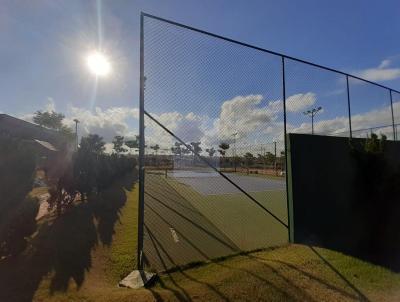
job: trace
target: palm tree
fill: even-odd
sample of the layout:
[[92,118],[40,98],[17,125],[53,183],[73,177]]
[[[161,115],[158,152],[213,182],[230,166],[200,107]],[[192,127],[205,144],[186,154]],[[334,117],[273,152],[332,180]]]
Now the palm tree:
[[195,155],[201,156],[200,155],[201,151],[202,153],[202,148],[200,146],[201,142],[191,142],[190,144],[192,145],[193,153],[193,162],[195,159]]
[[226,143],[222,142],[219,146],[218,152],[222,155],[223,159],[223,162],[226,154],[226,152],[230,147],[230,145]]
[[214,157],[212,156],[214,155],[216,151],[213,147],[211,148],[206,149],[206,151],[209,155],[210,157]]

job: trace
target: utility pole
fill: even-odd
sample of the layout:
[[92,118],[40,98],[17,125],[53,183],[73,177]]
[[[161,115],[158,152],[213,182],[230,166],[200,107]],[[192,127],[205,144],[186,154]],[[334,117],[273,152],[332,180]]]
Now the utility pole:
[[263,148],[261,144],[261,152],[260,154],[262,157],[263,167],[262,174],[267,173],[265,172],[266,170],[266,165],[265,152],[265,148],[264,146]]
[[321,107],[314,108],[310,110],[303,112],[304,115],[307,115],[311,117],[312,125],[312,136],[314,133],[314,117],[321,109],[322,111],[322,107],[320,106]]
[[231,135],[234,137],[234,149],[233,156],[234,168],[234,172],[237,172],[236,161],[236,137],[238,133],[238,132],[235,133]]
[[79,120],[77,119],[72,120],[75,122],[75,149],[77,152],[78,148],[78,126]]

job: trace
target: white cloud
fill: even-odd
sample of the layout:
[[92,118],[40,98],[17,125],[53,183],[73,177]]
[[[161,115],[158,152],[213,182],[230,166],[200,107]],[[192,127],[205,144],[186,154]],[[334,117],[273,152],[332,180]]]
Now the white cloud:
[[[127,122],[130,119],[135,119],[134,123],[137,123],[139,115],[139,111],[137,108],[121,107],[111,107],[105,110],[99,107],[97,107],[92,111],[85,108],[73,107],[69,107],[67,111],[63,112],[66,116],[63,122],[65,125],[75,129],[75,124],[74,119],[79,119],[79,136],[83,136],[95,133],[103,137],[106,142],[111,142],[115,135],[133,136],[137,134],[134,129],[130,129]],[[47,101],[48,101],[43,110],[48,112],[53,111],[57,111],[53,98],[48,97]],[[19,118],[32,122],[34,113],[20,115]]]
[[384,68],[388,67],[391,63],[391,60],[387,59],[386,59],[384,60],[380,63],[380,64],[378,68]]
[[[293,113],[300,112],[306,109],[315,104],[316,100],[316,94],[311,92],[306,92],[308,93],[301,93],[290,96],[286,99],[286,108],[287,112],[291,112]],[[269,102],[268,108],[274,113],[283,112],[283,104],[282,100],[276,100],[278,101],[273,101]]]
[[400,78],[400,68],[370,68],[372,69],[367,69],[360,72],[358,72],[355,74],[361,78],[371,81],[384,81],[393,80],[399,78]]
[[[356,130],[367,129],[372,127],[389,125],[385,128],[376,130],[373,131],[380,133],[380,132],[385,133],[389,136],[392,135],[391,116],[391,110],[390,105],[379,109],[374,109],[364,113],[356,114],[351,116],[353,135],[356,136],[363,133]],[[349,121],[347,116],[340,116],[332,119],[324,120],[317,120],[314,124],[314,130],[316,134],[338,134],[343,133],[344,136],[348,135],[349,127]],[[311,133],[311,123],[303,123],[299,126],[287,125],[288,132],[295,133]],[[400,120],[400,102],[395,102],[393,105],[395,116],[395,120]],[[370,132],[370,130],[365,130],[364,134]]]
[[[159,122],[166,128],[186,143],[202,141],[210,119],[206,116],[197,115],[192,112],[185,115],[175,111],[176,112],[169,112],[158,115],[151,113],[151,116]],[[149,118],[145,118],[145,125],[146,145],[150,146],[152,145],[159,144],[162,149],[168,150],[177,140],[165,130]]]
[[219,135],[220,139],[224,140],[228,139],[232,140],[232,134],[237,132],[239,137],[244,137],[260,128],[260,126],[271,123],[277,119],[278,106],[278,102],[271,102],[264,106],[260,106],[263,99],[262,95],[250,95],[246,96],[236,96],[235,98],[226,101],[222,104],[219,118],[215,121],[214,125]]
[[[234,140],[234,134],[237,133],[236,138],[238,143],[249,143],[259,141],[273,141],[273,139],[283,139],[283,124],[282,120],[283,110],[283,100],[265,101],[262,95],[248,95],[246,96],[237,96],[222,103],[219,116],[213,119],[207,116],[199,116],[192,112],[186,115],[176,112],[169,112],[159,115],[153,114],[151,115],[181,139],[188,143],[195,141],[201,141],[204,149],[210,147],[217,147],[219,143],[224,142],[232,144]],[[158,144],[163,148],[169,148],[177,140],[159,126],[149,119],[146,119],[146,145]],[[304,94],[296,94],[288,98],[288,111],[293,112],[301,111],[316,103],[316,97],[314,93],[309,92]]]
[[[234,133],[238,132],[237,139],[238,147],[242,144],[251,144],[271,142],[275,139],[283,141],[283,122],[279,115],[283,113],[282,100],[270,101],[263,105],[263,97],[259,95],[250,95],[246,96],[238,96],[222,103],[220,115],[215,120],[205,115],[198,115],[192,112],[185,115],[176,111],[159,114],[151,113],[153,117],[185,142],[201,141],[203,150],[211,146],[216,147],[223,141],[232,144]],[[70,123],[76,116],[81,122],[81,134],[96,133],[104,137],[109,143],[115,135],[133,136],[137,134],[136,130],[129,127],[126,120],[133,117],[138,124],[138,108],[113,107],[105,110],[98,108],[93,112],[80,108],[72,108],[67,118]],[[367,128],[379,125],[386,125],[391,123],[391,108],[387,107],[376,109],[363,113],[352,115],[352,130]],[[168,153],[170,148],[177,140],[154,122],[146,117],[146,145],[151,146],[159,143],[161,148],[160,153]],[[319,119],[324,116],[318,115],[315,121],[314,128],[316,134],[333,134],[347,132],[349,128],[347,115],[337,117],[330,119]],[[315,93],[308,93],[289,96],[290,103],[288,111],[293,112],[301,111],[315,104]],[[298,125],[288,123],[287,130],[292,133],[311,133],[311,122],[306,122]],[[400,102],[393,102],[395,120],[400,120]]]
[[354,74],[359,77],[370,81],[384,81],[393,80],[399,78],[400,78],[400,68],[389,68],[392,62],[388,59],[386,59],[382,61],[378,67],[365,69],[364,70],[356,71]]
[[56,111],[55,108],[55,104],[53,98],[49,97],[47,98],[48,102],[45,107],[44,111],[49,112]]
[[[263,102],[263,97],[260,95],[248,95],[246,96],[237,96],[222,103],[219,116],[213,119],[205,115],[198,115],[192,112],[185,115],[178,112],[167,112],[159,115],[151,113],[152,116],[186,143],[201,141],[203,150],[210,147],[216,147],[222,142],[232,143],[234,138],[232,134],[237,133],[236,137],[238,141],[254,141],[261,137],[270,136],[275,132],[273,129],[280,133],[279,128],[283,129],[282,122],[277,122],[279,114],[283,114],[282,100]],[[146,145],[160,144],[161,148],[168,149],[176,142],[175,138],[169,134],[154,122],[147,118],[146,121]]]
[[26,113],[28,114],[24,114],[17,116],[18,118],[28,122],[33,123],[33,119],[34,115],[33,113]]
[[[314,132],[317,134],[331,134],[340,133],[348,131],[349,127],[348,117],[340,116],[341,117],[336,117],[332,119],[326,120],[319,120],[314,123]],[[287,126],[287,131],[290,133],[304,133],[308,134],[311,133],[312,127],[311,123],[303,123],[298,126],[296,126],[289,124]]]
[[[195,141],[201,141],[203,150],[209,147],[216,147],[222,142],[233,143],[233,134],[238,133],[236,137],[238,146],[245,144],[258,144],[271,142],[275,139],[283,141],[283,100],[266,100],[260,95],[248,95],[246,96],[237,96],[222,103],[219,115],[214,118],[204,115],[199,115],[192,112],[185,114],[176,111],[159,114],[151,113],[153,117],[187,143]],[[111,148],[110,143],[115,135],[122,135],[126,137],[133,137],[138,134],[138,118],[139,112],[138,108],[120,107],[113,107],[106,109],[96,108],[92,111],[84,108],[70,107],[66,112],[65,124],[74,128],[73,119],[77,118],[80,122],[79,127],[79,135],[83,136],[93,132],[102,136],[107,143],[107,150]],[[391,112],[389,107],[383,107],[364,113],[352,115],[352,124],[353,130],[379,125],[390,124]],[[147,117],[146,122],[146,142],[148,146],[159,144],[161,148],[160,153],[168,153],[171,146],[175,143],[176,139]],[[323,115],[317,115],[314,126],[316,134],[330,134],[348,131],[348,117],[345,115],[323,120]],[[287,100],[287,111],[293,113],[300,112],[316,104],[316,95],[311,92],[289,96]],[[288,132],[301,133],[311,133],[311,124],[307,119],[307,123],[297,124],[288,123],[287,128]],[[394,110],[396,120],[400,120],[400,102],[393,102]],[[21,116],[27,120],[32,120],[32,114]],[[55,109],[50,101],[47,107]]]
[[316,100],[316,96],[315,93],[309,92],[308,93],[302,94],[296,94],[291,96],[287,98],[286,103],[286,110],[289,112],[298,112],[302,111],[315,104]]
[[65,121],[66,126],[74,127],[74,119],[79,119],[79,135],[82,136],[95,133],[103,137],[106,142],[111,142],[114,136],[119,135],[126,135],[133,129],[129,129],[127,121],[130,118],[138,119],[138,108],[118,107],[112,107],[105,110],[97,107],[92,111],[83,108],[71,107],[68,112]]

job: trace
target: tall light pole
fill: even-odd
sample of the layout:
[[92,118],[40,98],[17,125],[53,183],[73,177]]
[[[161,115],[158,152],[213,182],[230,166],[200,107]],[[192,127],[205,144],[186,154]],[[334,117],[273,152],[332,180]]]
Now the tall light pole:
[[234,151],[233,149],[234,153],[233,151],[234,155],[233,153],[234,168],[234,172],[237,172],[236,163],[236,137],[238,133],[239,132],[236,132],[231,135],[234,137]]
[[277,174],[277,162],[276,158],[277,154],[276,155],[277,149],[277,142],[276,140],[272,141],[274,142],[274,168],[276,176]]
[[78,126],[79,120],[77,119],[72,120],[75,122],[75,150],[79,149],[78,148]]
[[320,106],[321,107],[314,108],[310,110],[303,112],[304,115],[307,115],[311,117],[312,125],[312,134],[314,134],[314,117],[321,109],[322,111],[322,107]]

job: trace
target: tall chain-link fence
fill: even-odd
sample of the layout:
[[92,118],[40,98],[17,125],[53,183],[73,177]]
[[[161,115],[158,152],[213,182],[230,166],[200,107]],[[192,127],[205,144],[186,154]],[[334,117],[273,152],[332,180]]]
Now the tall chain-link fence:
[[299,133],[352,137],[366,137],[373,133],[384,134],[389,139],[397,139],[396,126],[400,121],[400,93],[370,82],[330,69],[195,29],[143,13],[141,28],[141,118],[139,241],[139,267],[161,271],[180,265],[283,244],[289,241],[289,226],[286,183],[286,133]]

